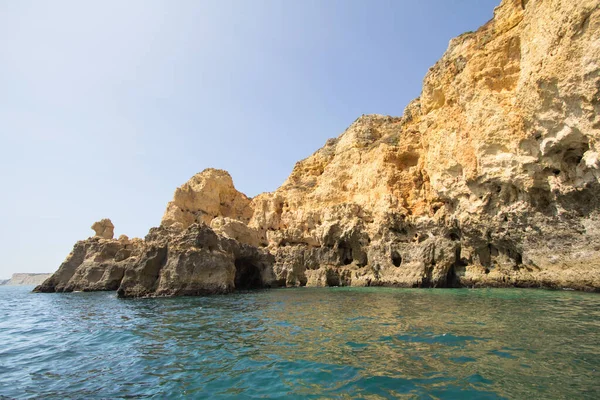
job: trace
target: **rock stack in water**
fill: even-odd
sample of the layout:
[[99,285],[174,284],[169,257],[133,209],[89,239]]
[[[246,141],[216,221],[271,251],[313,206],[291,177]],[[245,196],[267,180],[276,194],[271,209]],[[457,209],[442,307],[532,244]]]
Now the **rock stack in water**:
[[421,96],[409,104],[402,117],[371,115],[359,117],[343,134],[306,159],[298,162],[288,180],[277,190],[250,199],[236,190],[228,172],[208,168],[177,189],[159,227],[151,229],[145,239],[112,239],[112,224],[102,223],[95,237],[79,242],[55,274],[35,290],[44,292],[82,290],[118,290],[119,296],[189,295],[268,286],[388,286],[411,287],[493,286],[545,287],[596,290],[600,288],[600,43],[600,2],[596,0],[504,0],[496,10],[494,18],[478,30],[452,39],[445,55],[427,72]]

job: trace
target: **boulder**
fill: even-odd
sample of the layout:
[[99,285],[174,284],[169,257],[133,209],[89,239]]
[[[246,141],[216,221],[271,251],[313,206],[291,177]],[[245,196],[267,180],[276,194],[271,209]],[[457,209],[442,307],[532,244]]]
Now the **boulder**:
[[90,228],[95,231],[95,236],[105,239],[113,239],[114,235],[114,226],[110,219],[103,219],[96,222]]

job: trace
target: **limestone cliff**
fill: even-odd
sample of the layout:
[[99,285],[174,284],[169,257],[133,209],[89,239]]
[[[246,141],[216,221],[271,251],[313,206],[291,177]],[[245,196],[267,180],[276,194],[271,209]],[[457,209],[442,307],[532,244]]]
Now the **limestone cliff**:
[[[600,0],[505,0],[496,8],[494,18],[476,32],[466,33],[452,40],[446,53],[426,74],[421,96],[409,104],[402,117],[371,115],[359,117],[343,134],[306,159],[298,162],[289,178],[278,190],[249,199],[234,188],[230,175],[223,171],[209,169],[195,176],[176,191],[159,227],[140,245],[145,255],[156,242],[166,242],[165,251],[169,254],[172,243],[188,243],[174,252],[179,267],[189,271],[191,264],[229,265],[228,273],[217,279],[230,289],[238,286],[232,277],[239,257],[233,246],[255,249],[250,264],[265,276],[254,281],[267,286],[384,285],[410,287],[492,286],[566,287],[592,291],[600,288],[600,169],[600,116]],[[213,235],[219,243],[237,243],[219,247],[218,254],[229,262],[211,261],[203,238]],[[139,293],[177,293],[176,288],[199,278],[184,274],[172,281],[173,288],[162,292],[155,278],[153,289]],[[119,286],[148,278],[132,272]],[[163,274],[165,263],[153,269],[153,277]],[[105,272],[117,266],[116,261],[103,267]],[[196,261],[187,261],[179,255],[186,254]],[[91,254],[103,253],[94,247]]]
[[253,201],[254,214],[249,226],[263,230],[276,257],[275,272],[290,285],[397,285],[406,286],[505,285],[600,288],[600,240],[598,226],[598,153],[600,129],[600,1],[596,0],[567,1],[553,0],[538,1],[504,0],[495,11],[495,18],[477,31],[452,40],[444,57],[427,72],[421,97],[410,104],[400,119],[375,115],[359,117],[339,138],[328,141],[325,147],[297,164],[288,180],[276,192],[258,196]]

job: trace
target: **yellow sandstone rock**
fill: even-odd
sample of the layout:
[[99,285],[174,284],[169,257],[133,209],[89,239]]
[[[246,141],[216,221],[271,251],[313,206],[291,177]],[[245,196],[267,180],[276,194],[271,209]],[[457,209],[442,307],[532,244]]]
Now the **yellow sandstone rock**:
[[107,239],[113,239],[114,235],[114,226],[110,219],[103,219],[96,222],[90,228],[94,230],[96,237]]
[[172,226],[178,229],[184,229],[194,223],[202,223],[209,224],[212,219],[218,216],[228,217],[246,222],[250,219],[252,212],[249,198],[235,189],[232,179],[228,172],[216,169],[208,169],[191,178],[188,182],[176,189],[173,199],[168,205],[161,222],[161,226]]

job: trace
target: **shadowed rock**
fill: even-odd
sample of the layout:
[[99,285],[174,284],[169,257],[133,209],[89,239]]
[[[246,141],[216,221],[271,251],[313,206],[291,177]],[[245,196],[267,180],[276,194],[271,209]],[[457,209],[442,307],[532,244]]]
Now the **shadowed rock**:
[[269,287],[276,281],[273,272],[273,258],[269,253],[218,235],[205,225],[193,224],[183,231],[166,227],[152,228],[144,240],[135,239],[128,243],[112,239],[102,239],[95,237],[77,243],[72,252],[54,275],[34,290],[38,292],[60,292],[116,290],[120,297],[143,297],[227,293],[236,289],[236,274],[244,274],[248,267],[252,269],[252,281],[237,282],[245,289]]

